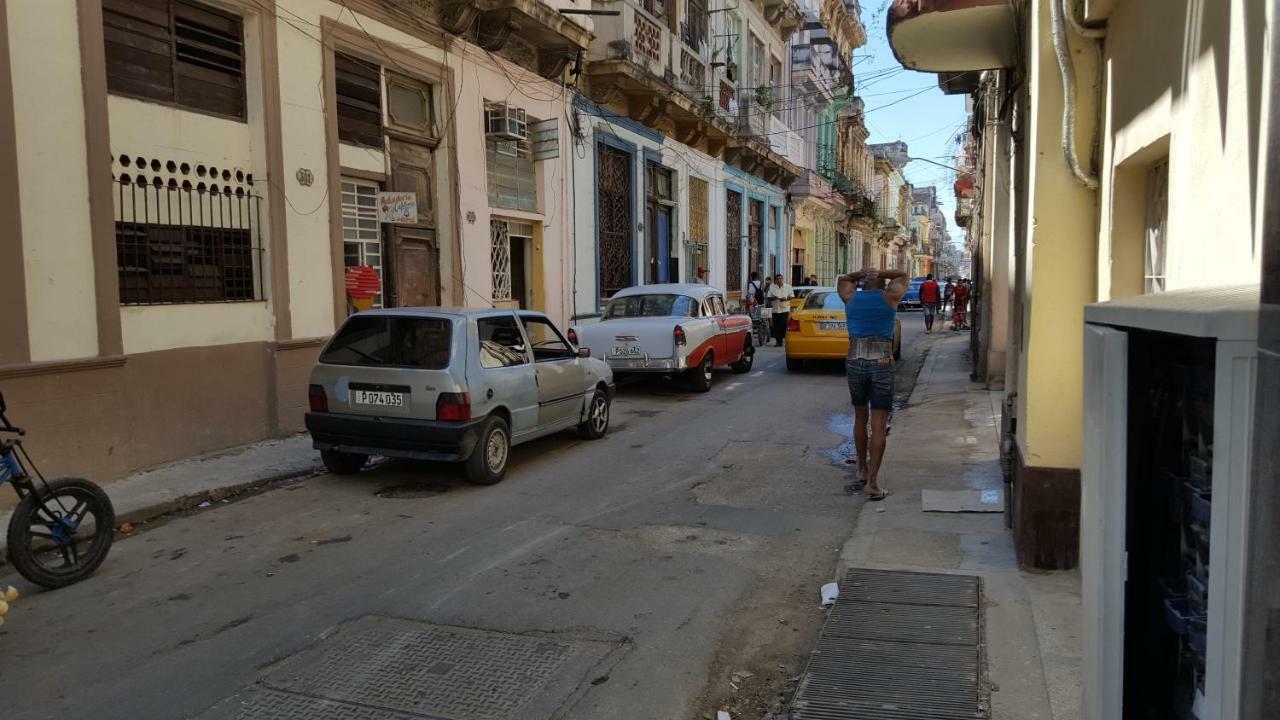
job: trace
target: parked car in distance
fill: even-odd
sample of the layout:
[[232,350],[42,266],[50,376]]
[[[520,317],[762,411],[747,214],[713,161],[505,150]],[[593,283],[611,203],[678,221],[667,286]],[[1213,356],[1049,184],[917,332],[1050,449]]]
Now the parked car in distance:
[[608,362],[615,375],[630,373],[647,373],[685,376],[695,391],[704,392],[711,388],[713,368],[728,366],[737,373],[749,372],[753,364],[755,350],[750,336],[752,327],[750,316],[727,313],[723,291],[701,284],[655,284],[628,288],[618,292],[605,304],[600,322],[589,325],[576,325],[569,328],[570,340]]
[[922,309],[922,303],[920,299],[920,288],[927,278],[921,277],[911,279],[908,288],[898,306],[898,310],[915,309]]
[[[843,360],[848,356],[849,340],[844,305],[834,287],[815,288],[808,294],[801,310],[790,312],[785,343],[786,366],[789,371],[800,370],[807,361]],[[901,360],[901,319],[895,318],[893,345],[893,355],[895,359]]]
[[401,308],[364,311],[348,318],[322,351],[310,375],[309,410],[304,421],[327,468],[338,475],[358,472],[372,455],[465,463],[469,480],[490,485],[503,479],[511,446],[575,426],[584,437],[595,439],[607,433],[614,382],[609,365],[574,347],[542,312],[440,308]]

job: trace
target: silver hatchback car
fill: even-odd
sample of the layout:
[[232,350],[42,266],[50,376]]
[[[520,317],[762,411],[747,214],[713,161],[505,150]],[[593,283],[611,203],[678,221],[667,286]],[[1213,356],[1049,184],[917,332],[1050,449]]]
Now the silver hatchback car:
[[607,432],[614,382],[609,365],[570,344],[544,314],[526,311],[435,308],[398,308],[362,312],[349,317],[322,351],[311,375],[306,426],[329,471],[346,475],[362,469],[370,455],[465,462],[469,480],[484,484],[497,483],[504,475],[511,446],[575,426],[584,437],[599,438]]

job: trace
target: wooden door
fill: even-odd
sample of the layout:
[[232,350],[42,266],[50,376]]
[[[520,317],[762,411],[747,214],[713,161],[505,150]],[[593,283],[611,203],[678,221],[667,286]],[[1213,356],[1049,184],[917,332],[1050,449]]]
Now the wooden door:
[[393,294],[395,305],[402,307],[435,306],[441,303],[440,255],[436,233],[435,182],[434,150],[428,145],[393,139],[390,143],[391,159],[390,190],[400,192],[414,192],[417,199],[417,222],[392,225],[389,235],[392,264]]

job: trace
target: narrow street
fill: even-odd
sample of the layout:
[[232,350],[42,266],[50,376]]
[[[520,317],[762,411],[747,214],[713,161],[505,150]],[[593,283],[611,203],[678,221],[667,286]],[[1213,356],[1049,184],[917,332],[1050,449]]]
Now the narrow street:
[[[701,396],[658,382],[628,384],[618,392],[610,434],[597,443],[566,435],[518,447],[507,479],[495,487],[472,487],[450,468],[390,461],[353,479],[321,475],[170,521],[120,541],[96,577],[56,592],[38,592],[15,575],[1,579],[24,590],[0,634],[8,658],[0,680],[6,720],[80,717],[119,718],[235,717],[248,689],[284,661],[333,635],[386,618],[555,639],[582,650],[551,685],[563,688],[543,717],[699,719],[733,707],[736,717],[761,717],[800,670],[819,628],[818,587],[830,579],[862,498],[848,495],[837,430],[848,426],[847,390],[839,367],[787,374],[780,349],[767,348],[749,375],[718,374],[712,391]],[[922,319],[904,313],[904,372],[918,368]],[[296,717],[334,716],[294,703]],[[403,691],[388,677],[380,683],[390,695]]]

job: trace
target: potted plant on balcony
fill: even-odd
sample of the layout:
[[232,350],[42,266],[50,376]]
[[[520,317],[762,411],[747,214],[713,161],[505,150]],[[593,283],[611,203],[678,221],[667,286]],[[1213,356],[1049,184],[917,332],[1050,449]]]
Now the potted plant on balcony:
[[774,87],[767,85],[762,85],[755,88],[755,98],[756,102],[767,110],[771,109],[774,99],[773,95]]

